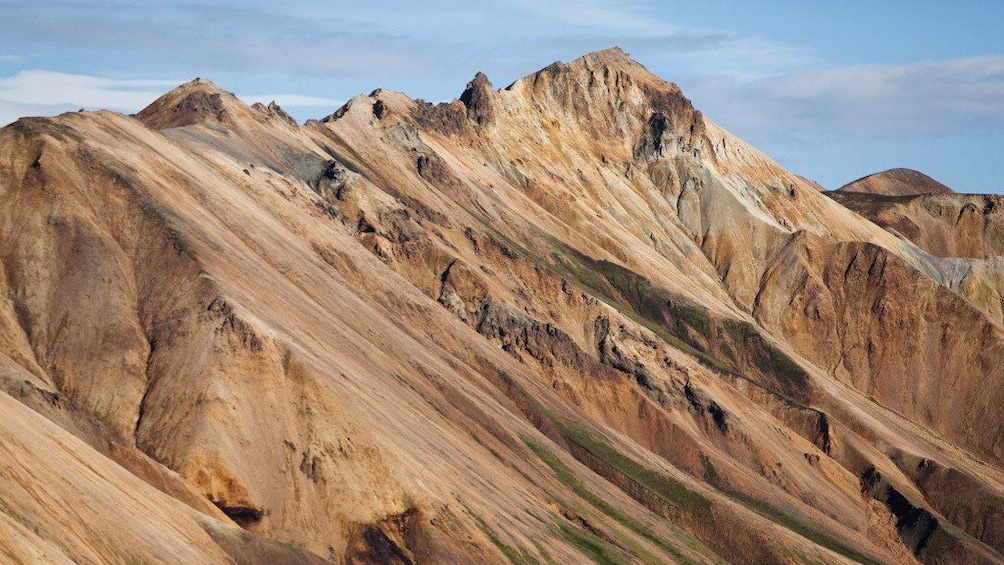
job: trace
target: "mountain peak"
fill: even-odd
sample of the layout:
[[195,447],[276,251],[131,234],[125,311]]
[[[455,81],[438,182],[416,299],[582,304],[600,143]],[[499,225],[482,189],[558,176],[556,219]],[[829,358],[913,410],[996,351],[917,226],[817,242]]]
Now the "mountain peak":
[[617,46],[588,53],[562,66],[573,69],[581,69],[589,71],[621,72],[639,76],[643,75],[653,78],[659,78],[650,73],[642,64],[635,60],[626,52]]
[[904,168],[895,168],[866,176],[845,185],[837,190],[845,192],[876,194],[891,196],[901,196],[927,194],[948,194],[955,193],[952,189],[927,175],[916,170]]
[[495,113],[493,101],[493,85],[483,72],[478,72],[460,96],[460,100],[467,109],[468,116],[480,125],[487,125],[494,121]]
[[604,49],[590,52],[576,60],[602,65],[617,65],[628,64],[641,66],[630,55],[618,46],[614,46]]
[[544,74],[575,70],[593,71],[600,70],[633,72],[642,71],[648,73],[644,66],[631,58],[629,54],[617,46],[588,53],[568,63],[559,60],[524,78],[533,79]]
[[209,79],[197,77],[194,79],[178,87],[179,88],[195,88],[219,91],[223,91],[224,90]]
[[156,129],[164,129],[208,122],[225,123],[230,121],[230,116],[237,108],[247,108],[234,94],[223,89],[208,79],[197,78],[189,82],[181,85],[163,95],[138,113],[137,117],[150,127]]
[[[678,86],[655,75],[617,46],[585,54],[569,63],[558,61],[513,83],[506,90],[520,93],[532,100],[536,108],[571,117],[594,136],[620,138],[637,133],[640,121],[646,136],[639,151],[660,153],[664,136],[668,145],[699,149],[706,129],[702,115],[684,95]],[[681,140],[680,145],[671,140]]]

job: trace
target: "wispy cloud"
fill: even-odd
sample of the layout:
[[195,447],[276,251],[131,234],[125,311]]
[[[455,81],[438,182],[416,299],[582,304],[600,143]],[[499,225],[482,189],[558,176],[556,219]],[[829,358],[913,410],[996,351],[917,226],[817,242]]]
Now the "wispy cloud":
[[0,127],[16,121],[20,118],[32,116],[49,116],[79,109],[79,106],[67,105],[48,105],[18,104],[0,100]]
[[592,0],[555,0],[548,2],[540,2],[532,0],[507,0],[510,5],[537,16],[550,19],[572,26],[606,30],[612,33],[623,34],[627,33],[645,36],[664,36],[679,33],[681,28],[663,20],[647,16],[634,11],[629,3],[621,2],[605,3]]
[[595,0],[557,0],[550,2],[538,2],[531,0],[506,0],[509,4],[534,16],[563,26],[567,31],[557,34],[551,33],[541,42],[555,46],[589,45],[591,49],[618,45],[632,51],[645,52],[646,63],[668,65],[688,71],[698,71],[704,74],[722,74],[741,80],[750,80],[802,66],[812,60],[805,48],[751,35],[677,25],[663,17],[644,12],[640,7],[643,3],[628,1],[602,2]]
[[4,3],[4,17],[0,19],[0,34],[8,40],[29,45],[56,45],[94,53],[108,53],[110,59],[130,54],[143,54],[146,64],[182,66],[189,62],[204,70],[239,69],[259,72],[269,70],[293,74],[325,72],[362,73],[381,68],[423,70],[424,61],[433,60],[424,46],[417,45],[406,35],[390,33],[371,25],[353,25],[336,15],[308,17],[292,10],[280,11],[271,6],[234,2],[200,3],[180,6],[172,2],[69,2],[40,6],[33,2],[13,1]]
[[105,108],[121,110],[130,110],[149,104],[167,89],[182,82],[177,80],[115,80],[76,74],[63,73],[40,70],[26,70],[9,77],[0,78],[0,101],[15,104],[41,106],[75,106],[89,108]]
[[697,103],[724,125],[745,132],[757,132],[813,140],[859,138],[873,139],[995,131],[1004,130],[1004,56],[996,55],[898,65],[866,65],[787,73],[749,82],[742,82],[730,77],[695,78],[688,91]]
[[295,3],[285,11],[261,2],[240,3],[228,0],[179,6],[170,2],[67,2],[39,7],[35,2],[15,1],[5,3],[5,17],[0,20],[0,34],[15,42],[33,45],[59,45],[119,57],[124,53],[141,53],[147,65],[189,65],[210,74],[218,70],[242,70],[250,72],[280,72],[290,76],[314,76],[320,73],[407,77],[453,74],[459,68],[517,68],[527,72],[556,55],[569,56],[615,45],[646,52],[650,59],[676,62],[708,72],[739,73],[745,78],[788,68],[805,57],[798,48],[759,37],[678,25],[637,1],[560,0],[541,2],[526,0],[496,0],[479,9],[459,8],[453,2],[437,0],[412,5],[374,0],[363,5],[347,5],[334,10]]

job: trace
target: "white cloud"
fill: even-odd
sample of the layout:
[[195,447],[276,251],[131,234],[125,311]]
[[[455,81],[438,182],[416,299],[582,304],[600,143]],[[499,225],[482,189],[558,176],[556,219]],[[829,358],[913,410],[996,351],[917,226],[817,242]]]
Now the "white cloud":
[[105,108],[131,112],[140,109],[154,100],[165,90],[182,82],[173,80],[118,80],[40,70],[26,70],[9,77],[0,78],[0,101],[13,105],[29,106],[41,109],[48,107],[60,108],[71,107],[94,109]]

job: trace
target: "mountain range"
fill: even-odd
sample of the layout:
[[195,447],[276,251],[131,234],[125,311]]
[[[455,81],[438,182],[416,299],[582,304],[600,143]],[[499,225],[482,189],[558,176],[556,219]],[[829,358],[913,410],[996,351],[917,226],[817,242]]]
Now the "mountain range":
[[702,114],[680,90],[615,48],[550,65],[499,90],[479,73],[453,102],[433,104],[385,89],[355,97],[328,117],[299,124],[276,104],[248,106],[207,79],[180,85],[134,116],[102,111],[23,119],[0,130],[0,559],[5,563],[213,563],[264,564],[585,563],[1004,563],[1004,236],[999,195],[961,195],[920,173],[895,168],[829,192],[779,165]]

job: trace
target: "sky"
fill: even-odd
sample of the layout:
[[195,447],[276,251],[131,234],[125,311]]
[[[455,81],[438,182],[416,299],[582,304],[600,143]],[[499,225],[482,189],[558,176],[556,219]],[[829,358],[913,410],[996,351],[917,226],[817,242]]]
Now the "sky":
[[249,102],[274,100],[300,120],[324,117],[354,95],[385,87],[434,102],[454,99],[478,70],[500,88],[557,60],[568,61],[595,50],[619,45],[655,74],[677,83],[706,115],[792,170],[832,189],[871,173],[895,167],[914,167],[963,192],[1004,192],[1004,1],[787,1],[506,0],[453,2],[372,0],[365,2],[192,0],[186,1],[0,0],[0,126],[27,115],[52,115],[81,108],[136,112],[172,87],[197,77],[208,78]]

